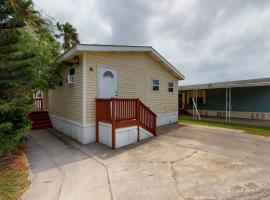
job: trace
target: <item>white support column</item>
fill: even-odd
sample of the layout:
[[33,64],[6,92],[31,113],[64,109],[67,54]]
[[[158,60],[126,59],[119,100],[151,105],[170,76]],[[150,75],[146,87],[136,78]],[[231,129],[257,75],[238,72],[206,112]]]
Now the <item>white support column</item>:
[[226,119],[226,123],[228,120],[228,88],[226,88],[226,98],[225,96],[226,100],[226,114],[225,112]]
[[86,67],[86,53],[83,53],[82,58],[82,123],[84,127],[86,124],[86,75],[87,77],[86,70],[87,72]]
[[[197,113],[198,111],[197,106],[198,108],[197,99],[198,91],[196,89],[196,96],[195,94],[196,101],[195,99],[196,107]],[[196,120],[198,117],[198,115],[196,115]]]
[[192,100],[193,98],[192,102],[193,108],[193,113],[192,111],[193,115],[193,118],[195,118],[195,114],[194,101],[194,95],[195,91],[193,89],[192,92]]
[[229,114],[228,119],[229,117],[228,121],[231,122],[231,88],[229,88],[229,104],[228,108],[229,110]]

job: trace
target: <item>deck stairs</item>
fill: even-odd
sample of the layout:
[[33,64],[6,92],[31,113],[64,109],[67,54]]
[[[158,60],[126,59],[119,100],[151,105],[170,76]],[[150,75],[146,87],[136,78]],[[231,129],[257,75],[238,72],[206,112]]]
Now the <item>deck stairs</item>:
[[52,128],[52,126],[49,116],[48,111],[38,110],[39,111],[34,111],[29,114],[29,117],[32,122],[32,126],[31,130],[36,130],[41,129]]

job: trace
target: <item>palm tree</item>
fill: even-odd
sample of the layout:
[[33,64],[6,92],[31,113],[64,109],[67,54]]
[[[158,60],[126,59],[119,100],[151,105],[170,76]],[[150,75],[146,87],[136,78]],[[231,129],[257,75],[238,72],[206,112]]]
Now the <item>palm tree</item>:
[[79,39],[78,38],[78,34],[76,28],[75,28],[68,22],[67,22],[63,24],[57,23],[57,28],[60,33],[61,34],[56,35],[57,38],[59,38],[63,37],[63,42],[62,46],[63,50],[67,50],[73,46],[80,43]]

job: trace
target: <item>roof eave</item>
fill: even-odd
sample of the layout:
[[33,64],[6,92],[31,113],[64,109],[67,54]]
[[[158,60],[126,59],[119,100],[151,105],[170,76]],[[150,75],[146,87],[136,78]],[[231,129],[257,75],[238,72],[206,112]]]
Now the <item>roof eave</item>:
[[210,89],[215,89],[232,88],[236,88],[253,87],[266,86],[270,86],[270,80],[268,81],[266,81],[254,83],[249,83],[235,84],[224,84],[220,85],[216,84],[216,86],[214,83],[210,84],[195,85],[185,86],[181,86],[179,87],[179,91],[197,90]]
[[184,75],[182,74],[171,64],[153,48],[149,46],[127,46],[107,45],[90,45],[78,44],[71,48],[63,54],[62,55],[59,59],[59,62],[61,62],[68,59],[73,55],[78,52],[90,52],[88,51],[99,52],[109,51],[120,52],[126,51],[135,52],[150,52],[155,56],[161,60],[173,73],[179,80],[184,80]]

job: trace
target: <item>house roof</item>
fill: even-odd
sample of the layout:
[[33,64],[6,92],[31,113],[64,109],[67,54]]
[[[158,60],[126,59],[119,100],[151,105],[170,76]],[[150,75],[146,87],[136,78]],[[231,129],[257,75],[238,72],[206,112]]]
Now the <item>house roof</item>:
[[191,85],[179,86],[179,91],[194,90],[204,89],[208,89],[227,88],[231,88],[242,87],[246,87],[265,86],[270,86],[270,78],[263,78],[259,79],[255,79],[241,80],[233,81],[221,82],[209,83],[205,84]]
[[131,52],[147,52],[162,62],[166,68],[167,67],[169,71],[171,71],[175,76],[181,80],[185,78],[183,74],[182,74],[170,63],[161,55],[153,48],[150,46],[137,46],[117,45],[109,45],[89,44],[77,44],[65,52],[59,59],[59,61],[62,61],[67,60],[71,58],[75,55],[80,52]]

